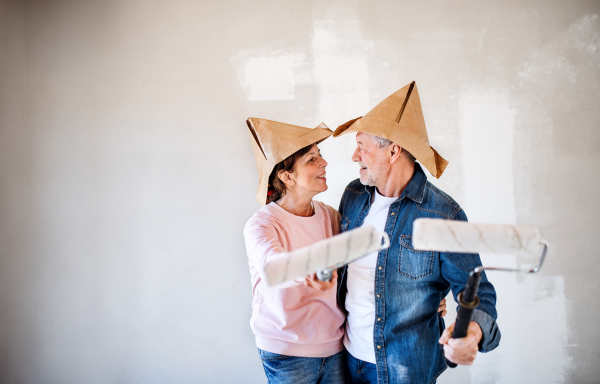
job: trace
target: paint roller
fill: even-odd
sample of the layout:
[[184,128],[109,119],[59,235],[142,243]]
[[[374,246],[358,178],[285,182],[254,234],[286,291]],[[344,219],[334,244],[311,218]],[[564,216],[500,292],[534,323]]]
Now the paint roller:
[[384,232],[377,232],[375,227],[366,225],[320,241],[308,246],[282,254],[282,256],[265,264],[263,268],[263,275],[266,282],[269,286],[276,286],[292,280],[316,273],[320,281],[331,281],[333,270],[338,268],[373,252],[388,248],[390,244],[388,235]]
[[[458,294],[459,307],[452,337],[456,339],[466,337],[473,311],[479,304],[477,293],[482,271],[487,270],[527,273],[534,273],[538,272],[544,261],[548,248],[548,243],[540,238],[540,233],[536,227],[524,226],[489,224],[479,224],[450,220],[421,218],[414,221],[412,245],[416,249],[430,251],[468,253],[477,253],[484,252],[498,254],[514,254],[522,256],[540,256],[537,264],[532,268],[503,268],[478,266],[470,272],[467,283],[464,290]],[[448,365],[453,369],[457,365],[447,360]]]

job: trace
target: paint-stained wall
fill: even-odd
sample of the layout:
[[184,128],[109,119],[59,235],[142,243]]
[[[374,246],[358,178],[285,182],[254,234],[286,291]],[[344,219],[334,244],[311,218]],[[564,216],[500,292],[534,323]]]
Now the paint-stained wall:
[[[1,0],[0,9],[0,383],[217,383],[266,382],[249,326],[251,294],[248,269],[241,231],[245,222],[259,207],[254,198],[258,180],[244,119],[253,116],[313,127],[323,121],[331,128],[366,113],[381,100],[412,80],[417,80],[431,143],[451,163],[441,179],[431,181],[459,201],[472,221],[537,225],[553,247],[541,274],[530,276],[488,274],[497,289],[502,343],[496,351],[479,355],[474,365],[444,372],[439,383],[532,383],[595,382],[600,375],[597,358],[600,336],[596,330],[598,281],[596,259],[600,205],[596,200],[600,143],[598,101],[600,94],[600,5],[594,1],[350,1],[278,2],[274,1],[162,2],[112,0],[91,2]],[[349,135],[320,144],[326,159],[329,190],[316,198],[336,207],[346,184],[357,176],[357,166],[350,161],[354,139]],[[517,258],[481,256],[486,264],[518,265]]]

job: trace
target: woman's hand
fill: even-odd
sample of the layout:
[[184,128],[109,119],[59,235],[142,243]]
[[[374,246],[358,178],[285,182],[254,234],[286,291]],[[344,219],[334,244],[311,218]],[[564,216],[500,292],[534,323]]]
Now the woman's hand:
[[326,290],[335,286],[337,281],[337,270],[332,270],[332,278],[329,282],[325,282],[318,279],[316,273],[305,277],[304,284],[305,286],[310,287],[322,291]]
[[440,303],[438,308],[438,312],[441,312],[441,316],[443,317],[447,314],[446,307],[446,300],[444,297]]

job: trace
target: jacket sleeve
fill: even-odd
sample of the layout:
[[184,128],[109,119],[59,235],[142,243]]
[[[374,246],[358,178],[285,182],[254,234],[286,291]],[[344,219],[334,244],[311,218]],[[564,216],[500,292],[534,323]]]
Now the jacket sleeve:
[[[247,223],[244,229],[244,233],[245,243],[251,269],[256,268],[261,280],[264,279],[264,265],[269,262],[285,256],[285,250],[281,244],[278,233],[274,225],[265,218],[258,216],[253,216]],[[303,284],[303,281],[293,280],[277,286],[273,288],[287,288]]]
[[[497,317],[496,304],[496,293],[494,288],[483,271],[478,293],[480,304],[473,312],[472,321],[476,322],[480,327],[482,331],[482,338],[479,344],[479,352],[488,352],[494,349],[499,345],[501,334],[498,326],[496,322]],[[470,272],[476,267],[482,265],[478,254],[453,253],[440,253],[441,271],[443,278],[450,283],[451,288],[455,301],[458,302],[457,296],[465,287]],[[454,219],[456,220],[467,221],[467,217],[463,210],[460,210]]]

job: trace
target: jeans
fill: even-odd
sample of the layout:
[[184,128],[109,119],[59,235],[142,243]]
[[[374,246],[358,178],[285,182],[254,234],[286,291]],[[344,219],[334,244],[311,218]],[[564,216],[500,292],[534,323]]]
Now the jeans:
[[346,383],[353,384],[377,384],[377,370],[376,365],[356,358],[348,352],[347,355],[346,378]]
[[345,350],[329,357],[321,358],[299,357],[282,355],[258,349],[269,384],[344,384],[344,366]]

